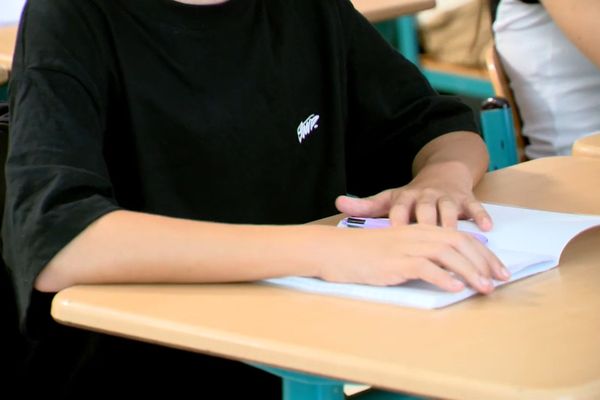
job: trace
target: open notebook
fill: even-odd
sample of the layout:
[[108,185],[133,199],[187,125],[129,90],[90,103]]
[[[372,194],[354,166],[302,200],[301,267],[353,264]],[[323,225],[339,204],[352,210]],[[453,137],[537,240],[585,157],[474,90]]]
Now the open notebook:
[[[494,221],[493,231],[483,233],[471,221],[459,221],[459,230],[484,234],[487,239],[486,245],[497,255],[512,273],[511,279],[507,282],[494,281],[497,287],[550,269],[558,265],[560,255],[569,241],[583,231],[600,225],[600,215],[570,214],[491,204],[483,204]],[[429,309],[443,307],[460,301],[476,294],[474,290],[467,288],[460,292],[452,293],[444,291],[431,284],[420,280],[408,282],[397,286],[383,287],[355,284],[345,284],[325,282],[319,279],[298,277],[266,279],[266,283],[317,293],[349,297],[404,306]],[[343,230],[347,225],[342,221],[339,225]]]

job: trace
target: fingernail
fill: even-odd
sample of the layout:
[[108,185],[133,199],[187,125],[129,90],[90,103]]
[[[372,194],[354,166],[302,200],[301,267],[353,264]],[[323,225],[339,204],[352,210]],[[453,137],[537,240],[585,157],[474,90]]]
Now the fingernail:
[[487,278],[483,277],[480,277],[479,280],[480,284],[485,287],[487,288],[491,288],[493,286],[491,280]]
[[482,229],[487,230],[491,229],[492,225],[492,222],[490,218],[485,217],[483,218],[482,218],[480,226]]
[[355,198],[359,198],[360,197],[353,194],[347,193],[344,195],[347,197]]
[[452,289],[459,290],[464,288],[464,284],[460,280],[454,279],[453,280],[451,284]]
[[510,277],[510,272],[504,267],[503,266],[500,270],[501,276],[505,278],[505,279],[509,279]]

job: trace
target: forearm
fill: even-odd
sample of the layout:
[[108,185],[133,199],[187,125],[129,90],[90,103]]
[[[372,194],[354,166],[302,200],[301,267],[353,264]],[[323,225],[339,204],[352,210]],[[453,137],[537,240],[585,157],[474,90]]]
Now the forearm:
[[86,229],[55,256],[36,279],[35,288],[41,291],[55,292],[76,284],[125,283],[187,283],[249,281],[282,276],[311,276],[334,282],[345,282],[375,285],[395,285],[414,279],[423,279],[444,289],[453,291],[462,290],[464,284],[456,280],[447,270],[462,276],[473,288],[485,294],[494,289],[488,278],[506,279],[501,263],[484,247],[467,235],[456,231],[428,225],[405,225],[396,229],[342,229],[314,224],[279,226],[239,225],[201,222],[123,211],[115,211],[102,217]]
[[417,180],[426,179],[439,179],[447,177],[451,179],[462,180],[471,188],[482,178],[488,168],[489,158],[485,144],[479,135],[471,132],[460,131],[451,133],[438,137],[422,148],[415,158],[413,165],[413,174]]
[[541,0],[544,6],[555,22],[565,34],[585,56],[600,69],[600,48],[597,44],[597,39],[600,33],[600,26],[598,22],[600,18],[600,2],[597,0]]
[[124,211],[115,211],[104,216],[91,225],[56,255],[37,278],[36,285],[37,290],[52,292],[76,284],[111,283],[180,282],[219,282],[256,280],[270,277],[290,275],[313,276],[317,274],[318,241],[313,238],[319,232],[334,228],[314,225],[300,226],[272,226],[238,225],[202,222]]

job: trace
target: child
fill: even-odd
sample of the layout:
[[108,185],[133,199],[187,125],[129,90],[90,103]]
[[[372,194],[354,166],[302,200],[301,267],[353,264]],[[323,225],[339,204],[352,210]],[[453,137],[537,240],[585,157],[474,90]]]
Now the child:
[[[419,278],[454,292],[465,287],[450,271],[484,294],[493,290],[491,279],[507,279],[509,275],[496,257],[473,237],[454,230],[457,218],[473,218],[483,230],[491,229],[491,220],[471,191],[487,169],[487,155],[468,108],[457,100],[436,95],[418,70],[388,46],[347,0],[245,0],[213,1],[131,0],[30,0],[23,14],[10,86],[11,116],[10,154],[7,164],[7,203],[3,229],[5,259],[13,273],[21,319],[34,344],[23,379],[47,384],[25,385],[23,391],[72,399],[91,392],[98,394],[169,395],[245,378],[246,385],[219,385],[223,398],[256,393],[262,398],[279,396],[279,381],[241,364],[74,330],[53,323],[48,310],[53,293],[74,284],[156,282],[214,282],[249,281],[284,275],[312,276],[337,282],[391,285]],[[390,215],[395,227],[376,231],[345,230],[303,223],[339,212],[362,216]]]
[[573,144],[577,139],[600,131],[600,50],[595,40],[600,32],[597,20],[600,15],[600,3],[593,0],[572,0],[568,1],[552,0],[495,0],[498,5],[493,26],[496,46],[510,81],[523,123],[523,135],[529,140],[524,152],[529,159],[560,155],[570,155]]

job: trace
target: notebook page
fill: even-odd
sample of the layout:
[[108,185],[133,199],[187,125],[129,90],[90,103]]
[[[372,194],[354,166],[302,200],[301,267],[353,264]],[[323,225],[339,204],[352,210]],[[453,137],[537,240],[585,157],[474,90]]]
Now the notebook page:
[[[483,204],[495,222],[492,232],[481,232],[474,223],[467,221],[459,221],[459,230],[483,233],[487,239],[487,245],[498,257],[511,272],[511,278],[508,282],[494,281],[495,286],[500,286],[547,270],[557,266],[562,252],[570,240],[583,231],[595,226],[600,226],[600,216],[560,213],[491,204]],[[421,280],[411,281],[397,286],[381,287],[357,284],[345,284],[326,282],[321,279],[297,277],[285,277],[265,280],[266,283],[316,293],[341,296],[412,307],[429,309],[443,307],[463,300],[478,293],[468,287],[457,293],[447,292]]]

